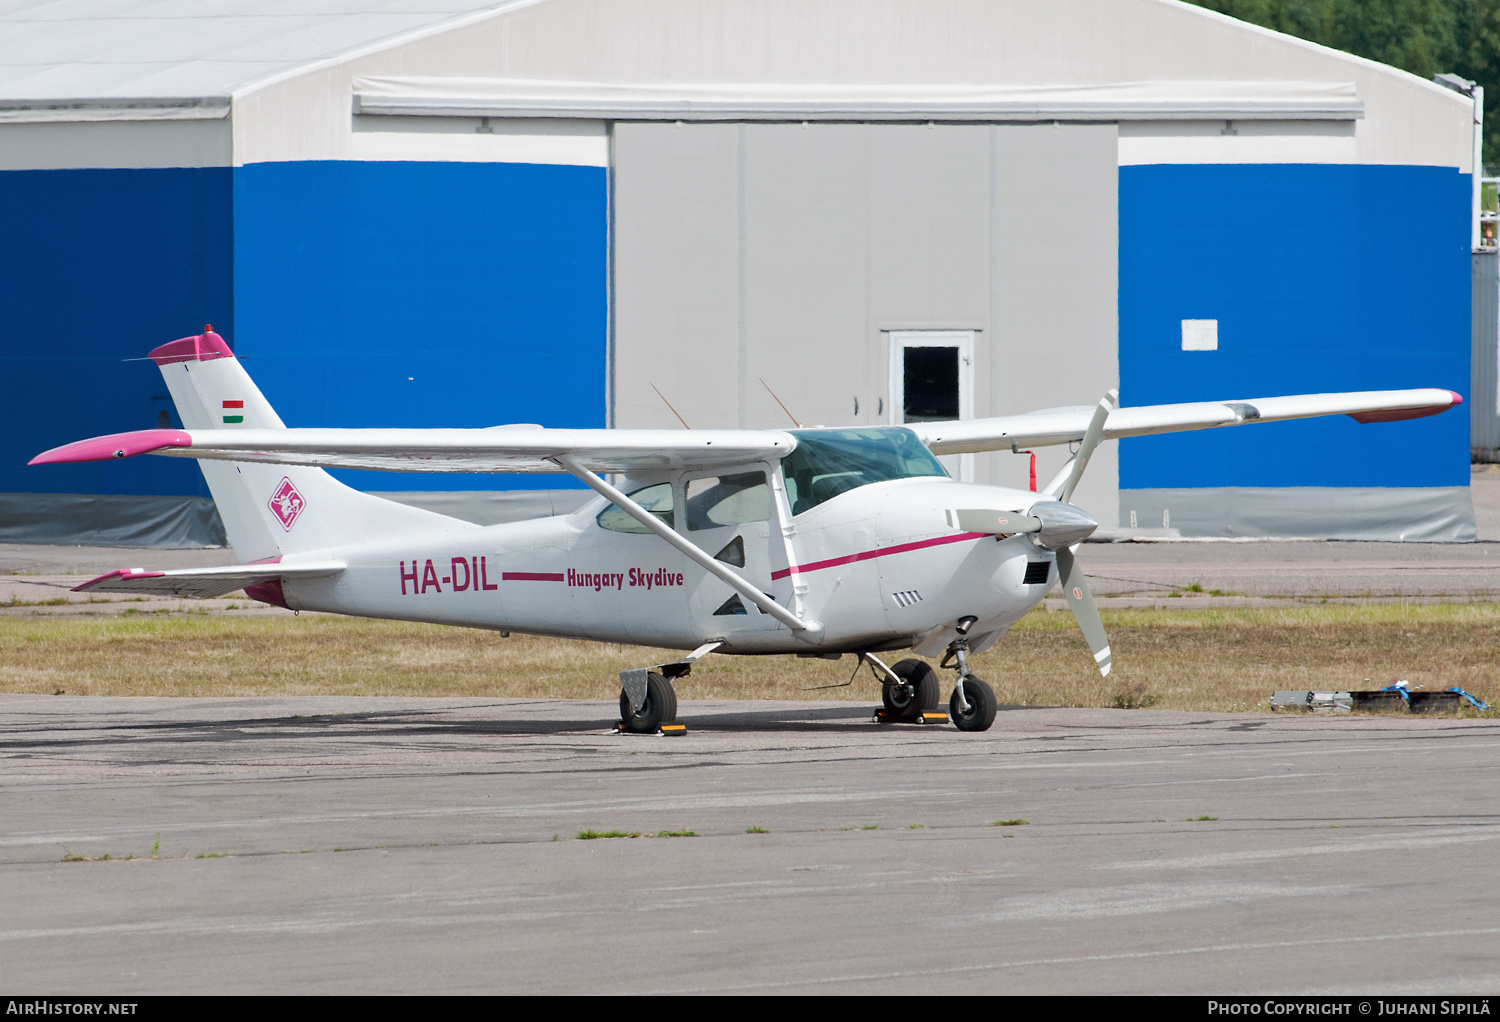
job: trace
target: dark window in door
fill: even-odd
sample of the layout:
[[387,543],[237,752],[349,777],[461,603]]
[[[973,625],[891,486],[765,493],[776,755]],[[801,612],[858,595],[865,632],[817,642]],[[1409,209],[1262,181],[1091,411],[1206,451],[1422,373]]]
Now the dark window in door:
[[959,366],[959,349],[955,347],[908,347],[903,348],[904,367],[903,421],[908,423],[941,420],[956,420],[960,418]]

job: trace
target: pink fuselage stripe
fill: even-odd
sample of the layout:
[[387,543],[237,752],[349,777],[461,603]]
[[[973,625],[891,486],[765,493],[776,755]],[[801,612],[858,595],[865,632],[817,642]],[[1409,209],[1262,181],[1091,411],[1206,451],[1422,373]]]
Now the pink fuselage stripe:
[[779,570],[772,574],[772,580],[778,580],[792,574],[801,574],[850,563],[942,545],[987,537],[987,533],[963,533],[899,545],[811,563],[793,568]]
[[502,572],[502,581],[537,581],[560,582],[566,581],[563,573],[515,572]]

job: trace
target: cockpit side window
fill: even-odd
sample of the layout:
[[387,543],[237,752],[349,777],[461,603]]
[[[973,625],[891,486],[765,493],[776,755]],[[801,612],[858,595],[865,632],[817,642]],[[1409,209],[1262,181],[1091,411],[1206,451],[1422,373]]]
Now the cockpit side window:
[[771,496],[764,471],[749,472],[688,480],[686,486],[685,505],[688,530],[702,530],[769,520],[771,516]]
[[898,427],[872,427],[868,428],[806,431],[792,431],[798,440],[797,448],[782,461],[787,493],[793,515],[798,515],[845,492],[868,484],[896,479],[928,476],[945,477],[946,473],[936,458],[911,430]]
[[[646,510],[658,518],[670,528],[674,528],[673,488],[671,482],[663,482],[639,489],[628,495]],[[597,516],[596,521],[601,528],[621,533],[648,534],[649,529],[616,505],[612,504]]]

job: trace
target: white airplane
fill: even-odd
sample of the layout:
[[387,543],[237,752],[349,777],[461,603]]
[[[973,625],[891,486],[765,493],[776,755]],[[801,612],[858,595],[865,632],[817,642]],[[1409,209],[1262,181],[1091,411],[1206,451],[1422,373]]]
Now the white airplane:
[[[993,690],[969,670],[968,657],[989,648],[1059,582],[1103,675],[1112,667],[1108,640],[1073,548],[1098,527],[1093,517],[1069,502],[1096,445],[1103,439],[1339,414],[1369,423],[1437,414],[1463,401],[1448,389],[1415,389],[1118,408],[1114,390],[1093,408],[1060,408],[995,418],[876,427],[745,430],[556,429],[524,424],[478,429],[342,429],[286,428],[220,336],[210,329],[152,350],[186,429],[149,429],[80,441],[39,454],[31,465],[124,458],[147,453],[198,459],[240,565],[167,571],[119,570],[81,585],[76,591],[214,597],[242,589],[259,601],[283,607],[691,650],[679,660],[621,672],[621,731],[680,733],[673,682],[708,652],[835,658],[856,653],[883,684],[883,721],[941,721],[939,676],[926,660],[911,658],[887,667],[875,654],[908,649],[958,673],[946,715],[961,731],[985,731],[997,713]],[[318,466],[421,472],[569,472],[599,495],[574,514],[485,527],[371,496],[337,482]],[[1039,492],[958,482],[948,476],[934,455],[1078,444],[1071,461]]]

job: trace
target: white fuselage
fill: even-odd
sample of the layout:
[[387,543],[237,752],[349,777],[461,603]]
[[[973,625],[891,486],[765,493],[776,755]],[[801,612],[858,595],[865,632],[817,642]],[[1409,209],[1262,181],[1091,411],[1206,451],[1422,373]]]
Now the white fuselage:
[[681,533],[712,556],[740,539],[745,563],[734,570],[792,611],[823,626],[815,641],[738,598],[730,587],[656,536],[606,530],[595,519],[609,504],[601,498],[570,515],[288,556],[282,562],[292,566],[305,557],[335,557],[349,566],[337,577],[289,582],[283,588],[289,607],[383,618],[414,620],[681,649],[721,640],[724,653],[836,653],[916,647],[929,656],[945,647],[959,618],[978,618],[970,631],[975,650],[985,648],[1041,600],[1056,579],[1055,555],[1022,535],[1002,539],[961,531],[951,513],[957,507],[1023,512],[1039,498],[1033,493],[928,477],[892,480],[854,488],[792,518],[784,504],[769,520]]

